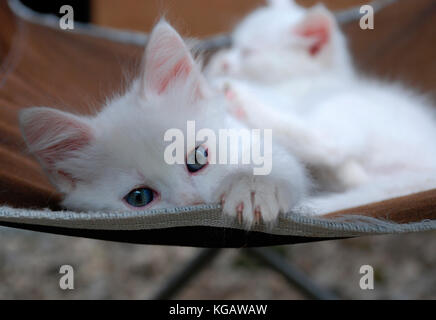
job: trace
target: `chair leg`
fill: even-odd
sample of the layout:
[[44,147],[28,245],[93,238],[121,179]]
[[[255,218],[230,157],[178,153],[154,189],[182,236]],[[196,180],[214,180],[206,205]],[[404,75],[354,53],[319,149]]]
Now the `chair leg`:
[[279,255],[270,249],[262,248],[249,248],[245,249],[245,253],[255,258],[283,276],[288,282],[311,299],[324,300],[335,300],[339,298],[336,295],[318,286],[310,279],[298,269],[289,263]]
[[[335,294],[318,286],[310,279],[298,269],[289,263],[279,255],[270,249],[262,248],[248,248],[243,251],[250,256],[260,261],[270,268],[284,277],[289,283],[311,299],[326,300],[334,300],[339,298]],[[187,285],[189,281],[200,273],[219,253],[222,249],[215,248],[203,249],[177,271],[164,284],[150,299],[171,299],[175,296]]]
[[210,248],[206,249],[201,249],[199,253],[196,255],[171,276],[171,278],[165,282],[163,286],[153,295],[151,299],[161,300],[162,299],[170,299],[174,297],[180,290],[184,288],[191,279],[199,274],[203,268],[213,261],[213,259],[217,256],[221,249],[215,248]]

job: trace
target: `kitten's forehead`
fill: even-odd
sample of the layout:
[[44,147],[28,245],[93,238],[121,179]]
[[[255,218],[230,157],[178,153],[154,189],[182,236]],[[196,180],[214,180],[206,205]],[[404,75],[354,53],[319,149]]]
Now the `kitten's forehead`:
[[163,140],[167,130],[176,129],[180,130],[186,140],[187,134],[187,121],[194,121],[196,130],[206,128],[216,131],[224,127],[225,116],[223,111],[226,101],[223,97],[219,96],[199,101],[194,104],[176,93],[170,93],[160,97],[155,96],[145,100],[138,96],[132,91],[110,102],[95,119],[94,125],[98,142],[102,147],[101,152],[111,158],[113,162],[121,166],[141,168],[145,163],[154,167],[167,169],[164,160],[164,149],[171,143]]
[[95,120],[97,122],[96,126],[103,128],[107,131],[115,129],[118,127],[141,128],[149,127],[150,129],[179,127],[187,122],[185,120],[200,120],[206,118],[208,113],[214,113],[216,109],[221,109],[225,107],[215,97],[210,99],[193,103],[183,92],[170,92],[161,96],[152,96],[144,98],[138,94],[135,90],[131,90],[124,95],[116,98],[109,102]]

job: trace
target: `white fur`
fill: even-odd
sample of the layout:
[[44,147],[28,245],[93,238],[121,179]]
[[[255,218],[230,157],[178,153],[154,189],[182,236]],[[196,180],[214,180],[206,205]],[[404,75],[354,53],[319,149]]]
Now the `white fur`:
[[[265,223],[275,223],[279,212],[287,212],[301,200],[305,193],[308,183],[303,167],[293,156],[278,145],[274,145],[272,173],[267,176],[253,177],[253,165],[231,165],[209,164],[200,174],[190,175],[184,165],[169,165],[164,160],[164,149],[169,144],[164,142],[164,132],[172,127],[185,131],[187,120],[195,120],[197,129],[208,128],[213,130],[246,127],[225,113],[228,103],[223,94],[210,89],[200,73],[198,67],[179,35],[165,22],[160,22],[152,32],[147,48],[143,64],[145,68],[143,75],[135,81],[126,93],[109,101],[95,117],[88,118],[71,115],[47,108],[33,108],[22,111],[20,120],[23,134],[31,151],[35,154],[54,184],[65,196],[63,203],[65,207],[76,210],[131,210],[123,201],[123,197],[136,188],[142,186],[150,187],[159,193],[160,198],[146,208],[162,208],[224,201],[224,214],[234,218],[238,216],[237,207],[243,204],[244,210],[239,217],[247,228],[256,222],[255,212],[259,211]],[[89,143],[77,150],[68,150],[68,145],[62,145],[73,135],[82,136],[75,128],[79,125],[88,128],[91,138]],[[56,162],[46,160],[47,150],[54,140],[63,147],[61,154],[54,150]],[[55,116],[59,118],[55,128],[52,124]],[[41,115],[48,120],[41,125]],[[240,149],[241,154],[249,151]],[[253,142],[258,146],[262,141]],[[176,68],[181,65],[187,69]]]
[[[425,98],[400,85],[385,83],[361,77],[353,70],[344,38],[330,13],[324,8],[319,7],[303,12],[301,8],[289,7],[288,11],[271,6],[254,12],[245,19],[234,32],[234,46],[214,60],[209,70],[209,77],[216,86],[227,92],[232,103],[231,111],[252,128],[272,128],[276,138],[293,154],[310,169],[317,184],[311,198],[306,199],[302,205],[310,208],[313,213],[325,213],[424,190],[436,187],[436,161],[436,119],[434,109]],[[296,20],[302,24],[314,14],[314,9],[317,14],[329,19],[332,36],[316,56],[302,55],[299,47],[278,48],[286,41],[283,35]],[[236,58],[246,44],[255,41],[260,49],[258,54],[253,56],[251,62]],[[268,35],[267,19],[277,22],[275,35]],[[219,63],[229,63],[229,55],[233,55],[232,67],[221,68]]]
[[[321,5],[308,9],[299,6],[290,0],[277,3],[273,1],[267,6],[257,9],[242,20],[232,33],[232,44],[231,48],[218,52],[211,60],[206,69],[206,74],[211,78],[222,76],[230,76],[235,79],[250,81],[274,86],[283,81],[290,87],[292,80],[297,79],[299,84],[303,78],[310,86],[314,76],[325,76],[327,71],[329,75],[341,73],[345,75],[353,72],[350,55],[347,50],[337,50],[337,48],[345,48],[346,44],[345,38],[339,30],[334,17],[326,8]],[[319,23],[321,19],[329,28],[331,38],[320,53],[314,56],[310,54],[308,48],[314,41],[313,37],[302,36],[295,31],[301,28],[307,28],[311,25]]]
[[[261,217],[264,222],[272,224],[277,220],[278,214],[302,207],[316,213],[323,213],[419,191],[436,185],[431,177],[436,173],[436,131],[435,120],[429,104],[425,99],[401,87],[360,78],[354,72],[343,36],[329,13],[320,7],[307,11],[295,5],[276,0],[271,6],[255,12],[242,23],[234,34],[235,46],[212,62],[207,70],[210,87],[178,34],[165,22],[159,23],[152,32],[143,63],[145,71],[126,93],[109,101],[95,117],[80,117],[47,108],[32,108],[22,112],[20,122],[25,139],[56,187],[65,195],[63,206],[77,210],[130,210],[121,199],[138,186],[147,186],[157,191],[161,197],[146,208],[161,208],[223,201],[223,212],[230,218],[239,219],[248,229]],[[253,165],[210,165],[197,175],[190,175],[184,165],[169,165],[164,162],[164,132],[171,128],[185,129],[187,120],[195,120],[197,128],[221,129],[234,128],[272,128],[275,139],[272,152],[273,168],[269,176],[252,176]],[[304,25],[323,15],[332,35],[317,55],[310,55],[307,50],[311,43],[291,31]],[[73,137],[86,138],[86,130],[90,141],[83,147],[69,150],[66,142]],[[315,184],[310,197],[305,196],[311,180],[303,165],[311,172]],[[222,69],[219,60],[233,55],[231,67]],[[180,63],[188,69],[174,68]],[[248,150],[239,150],[240,158]],[[247,48],[250,56],[242,56]],[[53,155],[55,161],[45,159]],[[264,141],[253,141],[258,146]]]

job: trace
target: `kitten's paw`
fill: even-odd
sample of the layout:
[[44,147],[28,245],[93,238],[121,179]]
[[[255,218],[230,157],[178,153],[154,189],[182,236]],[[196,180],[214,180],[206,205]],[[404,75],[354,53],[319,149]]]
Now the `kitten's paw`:
[[240,120],[244,120],[247,116],[247,112],[246,112],[244,103],[240,96],[240,95],[235,89],[229,82],[225,82],[227,83],[224,83],[222,89],[225,94],[227,98],[231,103],[230,113],[236,118]]
[[267,179],[261,179],[258,177],[243,177],[232,184],[225,196],[222,197],[222,205],[224,214],[236,220],[241,224],[248,229],[261,222],[271,226],[277,221],[280,212],[288,211],[290,208],[286,201],[282,199],[284,192],[280,192],[279,187]]
[[350,160],[345,162],[337,168],[337,177],[344,189],[346,190],[357,187],[367,182],[369,178],[367,173],[364,169],[362,165],[356,161]]

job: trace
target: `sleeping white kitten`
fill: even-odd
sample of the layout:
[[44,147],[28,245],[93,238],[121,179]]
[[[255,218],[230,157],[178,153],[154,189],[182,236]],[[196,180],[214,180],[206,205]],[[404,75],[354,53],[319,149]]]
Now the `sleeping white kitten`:
[[[216,84],[224,86],[233,105],[234,114],[252,128],[272,128],[276,137],[303,163],[310,168],[318,187],[318,193],[304,203],[314,212],[324,213],[436,187],[436,123],[435,110],[426,99],[399,85],[393,85],[362,78],[357,75],[348,59],[341,60],[342,67],[337,68],[340,64],[330,64],[331,69],[324,67],[320,64],[306,75],[300,76],[300,70],[321,61],[321,57],[331,57],[331,61],[339,61],[333,58],[349,56],[345,41],[335,41],[343,38],[332,14],[322,7],[315,7],[302,18],[303,25],[329,36],[316,46],[317,52],[313,62],[308,62],[308,55],[295,54],[294,49],[288,49],[292,61],[277,57],[274,46],[263,48],[264,55],[252,58],[251,69],[258,68],[255,72],[246,68],[244,58],[239,62],[238,73],[217,77]],[[282,73],[272,64],[263,70],[268,85],[262,84],[261,72],[269,58],[276,61],[277,66],[284,65]],[[271,75],[277,72],[283,76],[271,82]],[[296,73],[289,72],[288,68],[296,67]],[[338,192],[325,195],[328,190]],[[315,12],[318,20],[312,20]],[[270,50],[273,54],[266,59]],[[309,30],[304,34],[313,34]]]
[[[194,164],[170,165],[164,161],[165,142],[164,135],[168,129],[175,128],[185,131],[187,120],[195,120],[197,128],[208,128],[215,131],[230,128],[238,129],[246,127],[226,113],[228,101],[223,94],[209,88],[190,52],[177,32],[165,22],[160,22],[152,31],[143,62],[143,72],[126,93],[109,101],[95,117],[80,116],[45,107],[38,107],[23,110],[20,115],[20,123],[23,135],[31,153],[36,156],[51,181],[64,196],[63,206],[76,210],[139,210],[180,206],[223,201],[223,212],[249,227],[261,220],[270,225],[277,220],[279,212],[287,212],[302,199],[309,183],[303,167],[289,152],[274,144],[272,154],[272,173],[264,176],[253,176],[253,165],[224,165],[195,162]],[[208,158],[212,156],[208,140],[187,152],[186,158]],[[263,140],[252,141],[252,147],[261,145]],[[250,151],[241,148],[240,156]]]
[[[258,99],[275,102],[271,105],[278,112],[287,112],[290,108],[296,112],[304,112],[307,108],[305,103],[300,103],[314,92],[331,91],[341,87],[344,77],[352,78],[355,74],[350,55],[347,49],[346,40],[335,20],[334,16],[322,4],[308,9],[299,6],[291,0],[270,0],[268,6],[262,7],[249,14],[236,28],[232,35],[232,47],[219,52],[212,56],[205,70],[206,75],[214,87],[224,90],[231,84],[233,89],[255,91]],[[243,110],[238,108],[229,110],[238,117],[244,116]]]
[[312,80],[314,76],[324,75],[325,73],[344,74],[352,73],[351,59],[347,50],[337,50],[346,46],[346,41],[335,22],[334,15],[326,14],[327,10],[321,5],[308,9],[299,6],[291,0],[270,0],[266,6],[257,9],[244,18],[237,26],[232,33],[232,46],[228,49],[222,50],[212,57],[206,69],[206,74],[210,77],[228,76],[241,80],[247,80],[261,84],[276,85],[285,80],[288,86],[290,81],[303,79]]

